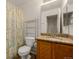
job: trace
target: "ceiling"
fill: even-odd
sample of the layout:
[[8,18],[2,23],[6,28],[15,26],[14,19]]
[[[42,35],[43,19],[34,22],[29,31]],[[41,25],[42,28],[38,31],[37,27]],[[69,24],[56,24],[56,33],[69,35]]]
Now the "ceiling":
[[8,0],[9,2],[16,5],[16,6],[20,6],[24,4],[29,2],[31,0]]
[[[29,4],[27,3],[33,1],[31,0],[7,0],[10,2],[18,6],[22,6],[24,4]],[[69,5],[70,4],[73,3],[73,0],[68,0]],[[39,1],[40,0],[38,0],[38,1]],[[51,0],[49,0],[49,1],[50,1]]]

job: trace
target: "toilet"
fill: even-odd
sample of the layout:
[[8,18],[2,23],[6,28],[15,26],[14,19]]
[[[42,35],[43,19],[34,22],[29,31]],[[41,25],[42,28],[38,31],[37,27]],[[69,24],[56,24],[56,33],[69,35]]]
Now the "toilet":
[[25,37],[25,45],[21,47],[18,49],[18,53],[21,58],[22,59],[31,59],[30,52],[33,45],[35,41],[35,38],[33,37]]

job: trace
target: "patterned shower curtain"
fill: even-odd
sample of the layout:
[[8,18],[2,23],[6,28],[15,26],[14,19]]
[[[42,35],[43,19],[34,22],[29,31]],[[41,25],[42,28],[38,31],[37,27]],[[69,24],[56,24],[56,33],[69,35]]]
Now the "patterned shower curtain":
[[7,56],[7,59],[14,59],[14,57],[16,57],[18,49],[22,44],[23,46],[23,15],[22,10],[18,8],[14,5],[7,1],[7,3],[6,10],[7,8],[6,13],[7,11],[6,15],[6,19],[7,17],[6,22],[6,41],[7,45],[6,43],[7,47],[6,45]]

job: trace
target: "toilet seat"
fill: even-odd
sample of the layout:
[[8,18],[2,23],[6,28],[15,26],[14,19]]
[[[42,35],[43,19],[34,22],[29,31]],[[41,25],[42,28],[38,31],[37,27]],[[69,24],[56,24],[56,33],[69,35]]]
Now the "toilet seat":
[[25,46],[23,46],[19,48],[18,53],[20,56],[26,55],[30,53],[31,47]]

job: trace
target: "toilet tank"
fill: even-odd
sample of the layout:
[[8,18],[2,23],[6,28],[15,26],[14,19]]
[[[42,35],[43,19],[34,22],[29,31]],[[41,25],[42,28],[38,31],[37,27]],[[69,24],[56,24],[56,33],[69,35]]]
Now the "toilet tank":
[[30,47],[32,47],[35,41],[35,37],[25,37],[25,44]]

